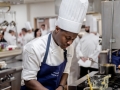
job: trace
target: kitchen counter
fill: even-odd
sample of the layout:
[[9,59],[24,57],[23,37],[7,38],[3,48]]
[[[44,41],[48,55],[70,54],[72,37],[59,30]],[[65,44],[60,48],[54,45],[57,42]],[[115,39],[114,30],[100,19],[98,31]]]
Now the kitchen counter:
[[22,54],[22,49],[17,49],[9,51],[4,51],[0,52],[0,58],[4,58],[12,56],[14,56]]
[[15,68],[17,70],[21,70],[22,68],[22,61],[15,61],[17,62],[8,63],[7,66],[9,68]]

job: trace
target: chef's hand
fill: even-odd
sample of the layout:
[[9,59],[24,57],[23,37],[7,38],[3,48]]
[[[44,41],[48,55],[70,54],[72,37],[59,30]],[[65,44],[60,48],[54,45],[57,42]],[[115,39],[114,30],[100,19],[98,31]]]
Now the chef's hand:
[[84,61],[84,62],[88,60],[88,58],[82,57],[79,58],[83,61]]
[[64,87],[60,86],[55,90],[63,90],[63,88]]
[[118,67],[120,70],[120,65]]

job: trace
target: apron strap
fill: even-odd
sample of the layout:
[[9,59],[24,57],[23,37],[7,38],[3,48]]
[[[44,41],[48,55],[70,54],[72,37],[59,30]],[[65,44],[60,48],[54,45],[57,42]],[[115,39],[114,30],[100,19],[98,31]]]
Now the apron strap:
[[51,38],[51,32],[48,37],[47,45],[45,55],[43,61],[43,63],[46,63],[46,60],[48,55],[49,49]]
[[64,53],[64,60],[68,61],[67,60],[67,50],[65,48]]

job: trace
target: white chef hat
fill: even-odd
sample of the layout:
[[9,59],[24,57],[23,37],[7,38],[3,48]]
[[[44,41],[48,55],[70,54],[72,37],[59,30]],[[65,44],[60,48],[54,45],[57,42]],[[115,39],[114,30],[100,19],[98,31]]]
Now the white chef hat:
[[88,0],[62,0],[61,6],[60,7],[58,19],[56,23],[56,25],[60,27],[61,29],[71,32],[75,33],[79,33],[81,29],[82,23],[86,14],[88,7]]
[[50,31],[56,30],[55,29],[56,18],[51,18],[49,19],[49,23]]
[[30,24],[30,22],[26,22],[25,25],[26,29],[28,30],[32,30],[32,28]]

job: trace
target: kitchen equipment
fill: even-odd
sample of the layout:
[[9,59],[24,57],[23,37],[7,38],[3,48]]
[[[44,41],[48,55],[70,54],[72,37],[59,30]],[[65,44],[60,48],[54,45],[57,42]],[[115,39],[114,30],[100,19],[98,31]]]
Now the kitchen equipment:
[[[101,90],[97,87],[92,87],[93,90]],[[90,90],[90,87],[86,87],[86,88],[83,89],[85,90]]]
[[[117,72],[115,75],[110,78],[109,77],[108,88],[105,90],[120,90],[120,72]],[[84,88],[89,87],[87,83],[86,85],[87,77],[85,76],[77,80],[72,84],[68,86],[68,90],[84,90]],[[90,75],[90,77],[95,77],[93,76],[100,74],[96,72],[92,72],[88,75]],[[105,76],[106,76],[106,75],[105,74]]]
[[105,64],[101,64],[92,60],[93,59],[88,59],[91,61],[98,64],[99,66],[99,73],[105,75],[112,74],[110,75],[115,75],[116,71],[116,65],[114,64],[108,64],[110,63]]
[[16,78],[14,77],[15,69],[5,68],[7,69],[0,69],[0,90],[14,90],[13,87],[13,83]]
[[101,64],[100,67],[100,71],[99,69],[100,73],[100,74],[109,75],[107,74],[115,75],[116,73],[116,65],[114,64]]

